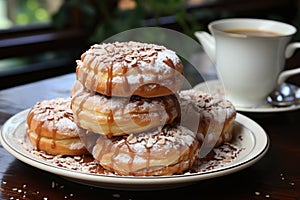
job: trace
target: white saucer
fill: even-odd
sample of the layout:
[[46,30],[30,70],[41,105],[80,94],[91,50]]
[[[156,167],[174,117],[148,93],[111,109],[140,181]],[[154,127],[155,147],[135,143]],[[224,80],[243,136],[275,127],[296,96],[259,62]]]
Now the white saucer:
[[[280,112],[291,111],[295,110],[300,109],[300,103],[299,105],[295,105],[284,107],[274,107],[271,105],[267,103],[267,101],[266,100],[265,104],[254,107],[243,107],[235,106],[237,111],[246,112],[261,113],[265,113]],[[202,92],[207,92],[214,95],[224,97],[224,90],[219,80],[211,80],[201,83],[200,83],[194,87],[194,89],[204,91]]]
[[269,145],[269,138],[263,129],[255,122],[249,118],[238,113],[233,130],[233,139],[231,144],[241,150],[230,162],[213,169],[207,169],[202,172],[189,173],[182,175],[177,175],[157,177],[142,177],[126,176],[94,174],[61,167],[52,163],[46,161],[40,157],[34,156],[24,146],[24,142],[28,141],[25,130],[26,124],[26,117],[29,110],[25,110],[10,118],[2,127],[0,135],[0,142],[6,150],[18,159],[32,166],[43,170],[63,177],[72,181],[88,185],[105,188],[125,190],[147,190],[171,188],[187,185],[200,181],[226,175],[239,171],[254,164],[264,156],[268,149]]

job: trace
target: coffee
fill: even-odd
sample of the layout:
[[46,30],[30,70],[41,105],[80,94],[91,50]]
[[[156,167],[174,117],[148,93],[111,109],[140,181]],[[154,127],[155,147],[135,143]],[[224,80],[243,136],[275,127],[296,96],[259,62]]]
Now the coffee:
[[281,22],[269,20],[245,18],[234,18],[232,19],[221,19],[209,23],[208,28],[211,33],[200,31],[195,33],[201,44],[203,49],[216,67],[217,74],[220,79],[225,92],[225,98],[227,98],[236,106],[240,108],[258,108],[266,104],[266,98],[277,86],[286,80],[289,76],[300,73],[300,68],[292,69],[292,71],[284,70],[284,65],[287,58],[291,57],[296,49],[300,48],[300,43],[291,43],[289,42],[297,30],[294,26]]
[[225,30],[223,31],[227,33],[240,34],[248,36],[263,37],[273,37],[282,35],[281,33],[270,31],[254,29],[227,29],[229,30]]

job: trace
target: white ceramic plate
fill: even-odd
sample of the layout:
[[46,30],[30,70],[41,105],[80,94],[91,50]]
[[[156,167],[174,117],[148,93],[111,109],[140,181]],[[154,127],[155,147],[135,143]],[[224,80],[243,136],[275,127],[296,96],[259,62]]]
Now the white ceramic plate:
[[[295,105],[284,107],[274,107],[267,103],[267,101],[266,100],[265,104],[254,107],[243,107],[235,106],[237,111],[247,112],[260,113],[264,113],[283,112],[290,111],[300,109],[300,103],[299,105]],[[219,80],[211,80],[199,84],[194,87],[194,89],[199,90],[206,92],[208,92],[216,96],[224,96],[224,90]]]
[[263,129],[256,123],[252,120],[238,113],[237,116],[234,128],[234,136],[232,144],[242,149],[235,159],[226,165],[217,168],[212,170],[208,170],[204,172],[192,173],[181,175],[176,175],[160,177],[144,177],[96,175],[95,174],[79,172],[74,170],[63,168],[53,164],[45,162],[42,158],[32,156],[24,147],[21,143],[27,137],[25,131],[25,122],[28,110],[24,110],[10,118],[2,127],[0,137],[0,141],[5,149],[18,159],[32,166],[77,182],[98,187],[125,190],[146,190],[172,188],[182,186],[204,180],[226,175],[243,169],[253,164],[263,157],[267,151],[269,146],[269,138]]

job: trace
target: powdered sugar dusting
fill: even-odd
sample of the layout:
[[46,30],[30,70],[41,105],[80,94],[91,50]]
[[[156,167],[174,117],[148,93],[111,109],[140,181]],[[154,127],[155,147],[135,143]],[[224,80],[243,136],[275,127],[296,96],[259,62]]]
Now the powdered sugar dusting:
[[[99,163],[93,159],[92,155],[72,156],[53,156],[41,151],[38,151],[29,144],[29,146],[27,142],[27,145],[22,145],[30,154],[37,159],[56,167],[62,168],[70,170],[77,172],[91,174],[97,174],[111,176],[120,176],[118,175],[103,169]],[[212,171],[223,167],[230,164],[238,155],[243,149],[239,147],[232,144],[227,143],[217,148],[214,148],[212,152],[206,157],[197,161],[192,168],[183,173],[183,175],[188,174],[192,174]],[[172,140],[170,137],[166,139]],[[122,160],[124,160],[124,157],[120,158]],[[20,140],[21,143],[26,143]],[[143,143],[138,143],[141,145]]]
[[[118,70],[118,69],[125,65],[129,67],[135,67],[139,65],[147,66],[152,68],[156,66],[170,67],[163,61],[167,58],[171,59],[174,65],[179,64],[180,60],[174,51],[169,50],[165,47],[160,45],[144,43],[130,41],[128,42],[120,42],[97,44],[93,45],[89,50],[85,52],[81,59],[83,63],[90,60],[87,58],[90,56],[95,56],[104,63],[114,63],[114,69]],[[160,68],[155,68],[158,70]],[[76,61],[80,63],[80,61]]]
[[71,109],[70,108],[71,98],[61,98],[59,97],[54,99],[48,100],[44,100],[36,103],[31,109],[29,113],[29,115],[33,115],[34,120],[44,122],[43,127],[48,129],[50,131],[54,130],[59,134],[64,135],[70,137],[74,137],[78,136],[81,132],[80,128],[79,128],[73,120],[73,113]]
[[[76,93],[73,98],[73,108],[77,106],[85,99],[86,105],[91,105],[94,107],[84,107],[85,109],[90,110],[94,110],[101,113],[107,113],[111,110],[114,114],[114,117],[118,117],[122,118],[126,116],[127,114],[132,113],[137,113],[137,109],[141,113],[157,114],[165,118],[166,113],[165,109],[168,108],[170,113],[175,113],[177,108],[177,98],[174,96],[166,96],[150,98],[144,98],[136,96],[124,97],[109,97],[102,95],[89,95],[90,93],[85,90],[81,90]],[[82,86],[80,82],[76,81],[76,85]],[[82,105],[85,106],[85,104]]]
[[144,149],[149,148],[154,148],[154,150],[158,150],[162,148],[161,144],[165,146],[162,146],[167,149],[176,148],[176,146],[188,146],[192,145],[195,140],[196,136],[193,132],[186,128],[181,126],[177,126],[176,128],[174,127],[169,127],[159,128],[156,130],[152,130],[151,132],[147,132],[136,134],[132,134],[127,137],[126,140],[136,152],[147,151]]
[[117,42],[111,43],[95,44],[81,56],[81,60],[77,60],[77,66],[87,74],[91,71],[97,71],[99,76],[111,66],[114,74],[112,80],[113,83],[123,83],[125,75],[127,83],[137,88],[141,85],[149,83],[153,83],[154,80],[163,85],[166,78],[167,77],[171,78],[176,72],[181,74],[183,70],[180,59],[174,51],[170,50],[163,46],[155,44],[151,44],[132,41],[127,42]]
[[213,149],[205,158],[199,159],[197,163],[195,164],[191,170],[197,172],[206,172],[215,170],[219,168],[224,167],[234,161],[235,159],[243,149],[229,143],[225,143],[225,144]]
[[[23,140],[19,140],[21,147],[25,150],[32,156],[36,159],[51,165],[51,166],[65,169],[81,173],[102,175],[111,176],[121,176],[111,172],[102,168],[102,166],[90,155],[67,156],[57,155],[51,155],[46,153],[42,151],[38,151],[32,146],[27,137],[24,137]],[[182,173],[182,175],[196,174],[200,174],[206,172],[217,170],[228,165],[234,161],[242,150],[244,149],[242,148],[230,143],[227,143],[215,148],[204,158],[198,159],[190,169]],[[171,176],[177,176],[176,174]]]
[[213,96],[207,93],[197,90],[191,89],[189,90],[184,90],[179,92],[181,109],[182,109],[183,113],[188,113],[190,109],[196,109],[196,113],[197,112],[201,113],[201,115],[206,116],[216,121],[223,122],[228,118],[234,117],[236,113],[236,110],[232,103],[228,100]]

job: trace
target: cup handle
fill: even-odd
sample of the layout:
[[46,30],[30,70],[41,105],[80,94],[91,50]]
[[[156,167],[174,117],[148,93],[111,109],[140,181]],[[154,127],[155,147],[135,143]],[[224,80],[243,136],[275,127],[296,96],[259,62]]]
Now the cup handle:
[[285,57],[286,59],[292,57],[292,56],[294,53],[296,49],[300,48],[300,42],[295,42],[293,43],[289,43],[291,44],[287,45],[285,52]]
[[[300,66],[299,68],[288,70],[286,70],[280,73],[277,81],[278,85],[279,85],[283,84],[286,80],[288,78],[293,75],[300,73]],[[300,42],[293,42],[295,43],[291,43],[286,47],[285,56],[286,59],[292,57],[296,49],[300,48]]]

